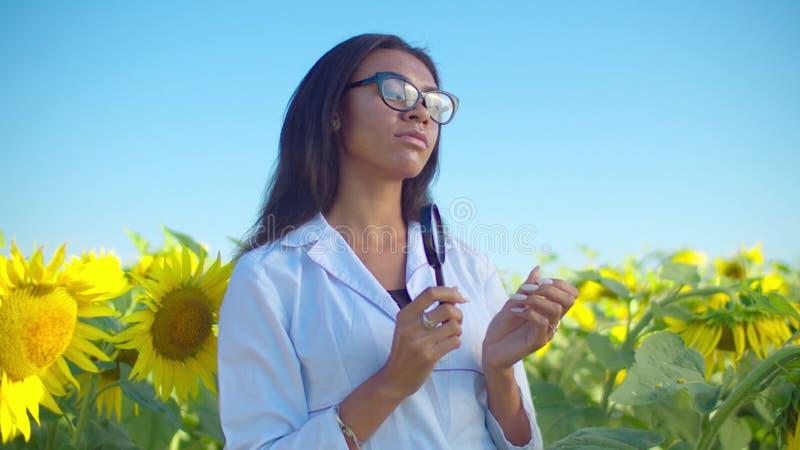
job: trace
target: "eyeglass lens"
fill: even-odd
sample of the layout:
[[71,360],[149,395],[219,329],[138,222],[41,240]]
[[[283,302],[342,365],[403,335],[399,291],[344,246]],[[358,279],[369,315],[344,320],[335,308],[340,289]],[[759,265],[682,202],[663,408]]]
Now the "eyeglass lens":
[[[415,86],[402,79],[391,77],[383,80],[381,88],[381,94],[388,105],[393,108],[402,111],[408,111],[416,105],[420,93]],[[440,92],[423,93],[426,108],[431,116],[436,122],[443,123],[448,121],[452,115],[454,106],[453,101],[448,95]]]

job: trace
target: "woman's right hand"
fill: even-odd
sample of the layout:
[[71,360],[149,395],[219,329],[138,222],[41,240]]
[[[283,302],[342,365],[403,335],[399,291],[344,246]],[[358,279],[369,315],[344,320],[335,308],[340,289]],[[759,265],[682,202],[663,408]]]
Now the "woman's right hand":
[[[387,361],[382,370],[385,381],[394,393],[403,399],[418,390],[429,376],[435,365],[446,353],[459,347],[463,315],[455,305],[467,301],[455,287],[429,287],[398,313],[391,351]],[[425,328],[423,316],[425,310],[437,300],[440,304],[428,314],[428,319],[434,324],[433,328]]]

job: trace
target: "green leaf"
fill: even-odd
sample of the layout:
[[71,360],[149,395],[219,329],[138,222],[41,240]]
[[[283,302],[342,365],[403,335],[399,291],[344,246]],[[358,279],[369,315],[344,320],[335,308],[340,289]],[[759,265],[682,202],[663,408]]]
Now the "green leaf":
[[577,249],[587,257],[588,259],[593,260],[597,258],[598,254],[599,253],[595,250],[586,245],[577,245]]
[[764,305],[769,309],[781,315],[785,315],[796,319],[800,319],[800,314],[790,302],[789,300],[777,293],[772,292],[765,296],[761,296]]
[[0,232],[0,249],[4,248],[7,244],[3,234],[1,230]]
[[88,422],[88,428],[85,434],[93,449],[103,448],[104,449],[127,450],[135,450],[136,447],[124,427],[116,421],[103,419],[103,420],[96,419]]
[[575,271],[576,275],[582,279],[591,281],[600,282],[601,276],[599,272],[594,270],[585,270],[583,271]]
[[69,443],[60,443],[56,449],[57,450],[78,450],[77,448],[73,446]]
[[[136,289],[132,289],[119,296],[111,300],[110,301],[114,308],[124,314],[130,313],[133,306],[133,295]],[[116,332],[121,331],[121,323],[117,320],[112,320],[114,324],[111,328]]]
[[613,372],[630,367],[634,362],[634,354],[633,350],[621,350],[615,346],[609,337],[596,333],[591,333],[586,337],[588,347],[606,369]]
[[731,417],[721,425],[719,433],[719,442],[722,450],[739,450],[743,448],[747,448],[752,439],[751,431],[746,421],[739,417]]
[[698,267],[690,264],[681,263],[670,261],[666,261],[661,268],[661,278],[688,285],[695,286],[699,283],[701,278]]
[[227,239],[236,246],[237,249],[242,249],[247,247],[247,243],[246,242],[236,238],[229,236],[228,235]]
[[685,441],[680,441],[670,446],[668,450],[693,450],[693,448],[695,448]]
[[690,400],[683,391],[678,391],[658,402],[647,405],[632,406],[632,414],[647,425],[640,428],[656,431],[663,435],[685,440],[688,444],[696,444],[698,427],[701,423],[701,415],[691,410]]
[[142,236],[129,229],[128,227],[124,227],[124,231],[129,237],[140,254],[143,255],[148,253],[149,246],[149,242]]
[[586,450],[615,449],[640,449],[645,450],[660,444],[664,440],[663,437],[656,433],[648,431],[628,428],[586,428],[574,432],[550,446],[548,450],[574,449],[578,448]]
[[721,387],[717,387],[704,383],[692,383],[685,386],[689,394],[692,401],[692,408],[696,411],[704,414],[709,413],[716,407],[721,391]]
[[687,347],[678,335],[667,331],[659,331],[649,336],[635,353],[635,362],[628,372],[624,381],[610,396],[611,400],[621,404],[632,405],[642,405],[656,402],[679,390],[686,390],[692,398],[692,407],[699,412],[709,412],[709,405],[715,405],[719,395],[719,388],[706,384],[704,376],[704,360],[701,354],[695,350]]
[[609,290],[621,298],[626,299],[631,297],[631,294],[629,290],[625,285],[620,282],[616,280],[611,278],[601,277],[600,283]]
[[140,409],[138,415],[133,415],[127,418],[123,421],[123,425],[129,435],[135,444],[137,448],[145,450],[162,450],[168,448],[174,434],[178,431],[179,427],[169,420],[164,420],[164,414],[147,409]]
[[103,361],[95,360],[97,361],[93,361],[93,362],[97,367],[100,371],[104,371],[111,370],[115,369],[117,364],[115,361]]
[[224,438],[222,432],[218,414],[218,402],[216,396],[206,388],[202,387],[199,391],[198,397],[195,401],[194,408],[198,416],[201,428],[206,432],[208,436],[220,443],[224,442]]
[[574,431],[589,427],[608,426],[608,417],[604,410],[598,407],[575,403],[567,399],[559,384],[544,382],[534,382],[530,384],[536,407],[537,420],[545,442],[552,442],[562,438]]
[[145,409],[159,414],[177,428],[181,428],[180,411],[176,404],[171,399],[169,403],[161,402],[156,396],[156,392],[152,385],[144,381],[136,382],[129,380],[129,376],[131,367],[124,363],[120,363],[120,374],[119,383],[124,395],[137,403]]
[[199,256],[201,255],[206,256],[207,252],[203,246],[196,241],[190,236],[184,233],[179,232],[175,230],[170,229],[162,225],[162,229],[166,236],[170,236],[177,240],[181,244],[187,247]]

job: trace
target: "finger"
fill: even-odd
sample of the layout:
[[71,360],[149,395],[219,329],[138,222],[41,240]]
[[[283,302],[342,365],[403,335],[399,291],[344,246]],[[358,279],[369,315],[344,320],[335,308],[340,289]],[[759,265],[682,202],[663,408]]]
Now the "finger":
[[537,283],[540,277],[540,266],[536,265],[531,271],[528,276],[524,283],[531,284]]
[[533,325],[535,330],[543,336],[547,335],[550,323],[548,319],[544,316],[536,311],[530,308],[520,312],[511,312],[515,315],[527,321]]
[[534,295],[544,297],[557,302],[563,307],[563,314],[572,307],[575,301],[575,296],[568,292],[557,287],[553,284],[547,285],[522,285],[519,290],[528,295]]
[[577,288],[568,282],[564,280],[560,279],[553,279],[553,285],[566,292],[576,298],[580,294]]
[[430,312],[428,313],[428,318],[437,325],[447,321],[454,320],[460,324],[463,323],[463,313],[454,304],[442,303]]
[[433,348],[438,360],[447,353],[461,346],[461,341],[459,336],[451,336],[434,344]]
[[547,318],[549,324],[557,324],[563,315],[563,307],[559,303],[544,299],[535,303],[529,307],[541,315]]
[[557,323],[563,315],[563,308],[560,303],[541,297],[533,297],[522,301],[512,301],[512,305],[508,308],[513,311],[517,311],[527,309],[532,309],[547,317],[550,323]]
[[461,336],[462,332],[461,326],[456,321],[449,321],[431,330],[425,335],[425,339],[433,343],[439,342],[453,336]]
[[400,311],[409,310],[411,313],[420,314],[437,301],[445,303],[464,303],[468,300],[461,295],[456,287],[433,286],[427,288],[409,304]]

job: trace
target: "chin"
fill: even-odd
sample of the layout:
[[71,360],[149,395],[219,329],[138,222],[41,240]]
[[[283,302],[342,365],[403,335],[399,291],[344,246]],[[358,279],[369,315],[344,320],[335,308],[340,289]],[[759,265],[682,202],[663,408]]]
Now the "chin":
[[409,164],[401,166],[395,166],[395,172],[399,178],[408,179],[417,177],[422,171],[425,165],[418,164]]

